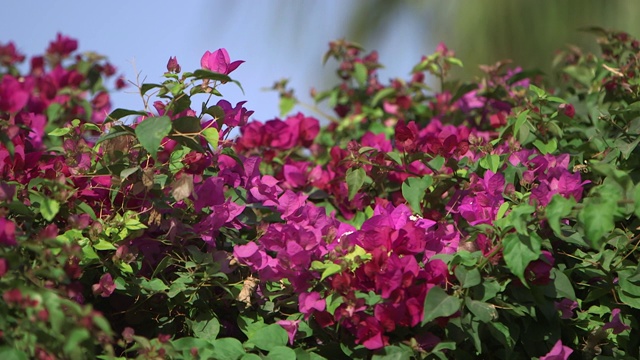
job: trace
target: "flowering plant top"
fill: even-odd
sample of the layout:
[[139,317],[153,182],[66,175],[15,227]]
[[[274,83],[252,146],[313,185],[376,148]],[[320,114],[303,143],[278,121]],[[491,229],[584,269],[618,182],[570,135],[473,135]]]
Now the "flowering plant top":
[[[567,359],[571,356],[637,358],[638,273],[637,234],[640,198],[637,147],[640,140],[637,41],[623,33],[597,30],[603,50],[601,58],[572,49],[557,56],[558,82],[549,86],[538,72],[498,64],[483,67],[484,78],[468,83],[450,82],[450,69],[463,63],[443,44],[416,64],[409,79],[379,79],[379,56],[345,40],[332,42],[324,60],[338,60],[338,86],[312,95],[334,111],[321,120],[304,113],[290,113],[298,101],[284,80],[276,83],[282,116],[257,122],[245,102],[229,103],[221,92],[243,68],[223,49],[204,53],[199,70],[183,72],[176,56],[169,59],[162,84],[136,84],[145,106],[140,110],[112,109],[108,92],[126,85],[106,59],[95,54],[76,55],[77,41],[59,34],[43,56],[32,57],[29,71],[21,74],[18,64],[26,59],[12,43],[0,45],[0,232],[0,354],[20,358],[248,358],[421,358]],[[427,76],[436,76],[438,90],[426,85]]]

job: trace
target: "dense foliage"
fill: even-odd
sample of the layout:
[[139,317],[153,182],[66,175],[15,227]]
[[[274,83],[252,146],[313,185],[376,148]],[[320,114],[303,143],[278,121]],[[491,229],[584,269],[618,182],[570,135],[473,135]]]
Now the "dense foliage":
[[[76,53],[77,41],[58,34],[43,56],[32,57],[28,71],[21,64],[25,59],[12,43],[0,44],[0,289],[0,356],[7,359],[160,358],[189,359],[432,359],[436,358],[539,359],[597,358],[632,359],[639,358],[640,272],[639,263],[640,143],[640,43],[624,33],[592,29],[602,46],[602,55],[584,54],[574,47],[557,55],[554,75],[508,67],[503,63],[482,67],[484,77],[464,84],[448,79],[450,68],[463,65],[444,44],[412,68],[410,79],[380,80],[378,56],[344,40],[331,43],[324,61],[338,60],[340,85],[312,95],[335,112],[321,121],[302,113],[290,114],[297,100],[284,80],[273,85],[280,94],[281,119],[250,121],[252,111],[222,99],[221,87],[241,85],[228,76],[241,65],[223,49],[204,53],[200,69],[183,73],[176,57],[169,59],[163,84],[137,84],[144,106],[143,110],[111,109],[108,88],[127,86],[102,56]],[[427,87],[425,76],[436,76],[439,89]]]

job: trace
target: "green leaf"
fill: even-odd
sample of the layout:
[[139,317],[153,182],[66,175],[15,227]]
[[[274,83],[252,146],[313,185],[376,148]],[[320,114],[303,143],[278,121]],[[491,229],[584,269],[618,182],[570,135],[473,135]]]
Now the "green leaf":
[[311,352],[315,350],[314,349],[306,350],[302,348],[299,347],[294,349],[295,352],[297,357],[297,360],[328,360],[328,359],[313,352]]
[[133,274],[133,269],[131,265],[122,261],[118,261],[120,262],[117,262],[118,268],[124,273]]
[[528,120],[519,128],[518,134],[517,132],[518,140],[521,144],[527,144],[532,140],[528,140],[531,138],[531,132],[534,128]]
[[190,282],[190,280],[183,277],[181,277],[171,283],[169,290],[166,295],[170,298],[173,298],[184,291],[188,289],[186,283]]
[[504,247],[503,252],[505,261],[508,267],[514,275],[518,276],[523,283],[526,284],[526,280],[524,276],[524,271],[530,262],[538,259],[541,254],[541,245],[542,239],[534,232],[527,235],[512,233],[507,234],[502,241]]
[[486,302],[487,301],[494,298],[495,296],[503,290],[500,284],[494,279],[485,279],[482,283],[480,289],[476,288],[480,297],[481,297],[480,301]]
[[174,349],[178,351],[190,351],[193,347],[200,349],[211,347],[212,349],[211,343],[205,340],[197,338],[191,337],[184,337],[179,339],[173,340],[171,343]]
[[378,351],[370,358],[373,360],[411,360],[414,354],[412,349],[405,345],[406,346],[386,346]]
[[[114,110],[109,114],[107,118],[113,120],[118,120],[125,117],[134,115],[141,116],[148,116],[149,114],[145,112],[141,111],[128,110],[126,109],[119,108]],[[156,85],[154,84],[143,84],[143,89],[145,85]],[[160,87],[160,84],[156,86]]]
[[60,209],[60,203],[56,200],[45,197],[43,197],[40,203],[40,212],[44,219],[50,222],[53,220],[58,213]]
[[330,276],[341,272],[342,271],[342,267],[340,265],[333,263],[329,264],[328,265],[322,273],[322,275],[320,281],[321,281]]
[[223,339],[218,339],[213,343],[214,347],[214,351],[212,353],[212,357],[218,360],[237,360],[246,353],[242,344],[240,341],[234,338],[221,338]]
[[527,225],[532,219],[532,215],[535,211],[535,207],[531,205],[525,203],[521,203],[513,207],[511,211],[506,218],[508,224],[513,226],[519,234],[527,235],[529,232]]
[[66,317],[62,309],[61,298],[60,298],[52,293],[47,293],[44,297],[44,302],[45,306],[49,312],[49,322],[51,325],[51,330],[55,333],[61,334],[64,323]]
[[325,260],[325,262],[321,262],[316,260],[314,260],[311,265],[311,270],[318,271],[322,271],[321,281],[327,277],[337,273],[341,273],[342,269],[341,265],[335,263],[330,260]]
[[364,183],[366,175],[364,168],[351,168],[347,170],[346,177],[347,187],[348,185],[349,200],[352,200],[359,190],[360,190]]
[[546,94],[545,90],[542,89],[532,84],[529,85],[529,90],[533,92],[540,98],[545,98],[547,94]]
[[213,150],[217,149],[219,142],[219,132],[216,128],[210,127],[208,128],[203,130],[201,134],[207,141],[210,145]]
[[0,142],[4,145],[7,150],[9,154],[12,160],[15,153],[15,146],[12,141],[4,131],[0,133]]
[[448,350],[452,351],[456,349],[456,342],[452,341],[441,341],[443,342],[439,342],[431,351],[430,354],[434,354],[438,356],[439,358],[443,359],[447,359],[447,357],[440,357],[439,355],[446,353],[443,351]]
[[93,244],[93,248],[96,250],[102,251],[109,250],[116,250],[117,248],[111,243],[103,239],[100,239],[97,243]]
[[421,178],[413,177],[408,178],[403,182],[402,187],[402,194],[409,204],[412,210],[416,213],[421,214],[422,210],[421,203],[424,198],[425,193],[428,188],[432,185],[433,181],[432,177],[430,175],[426,175]]
[[117,137],[124,136],[132,135],[136,132],[133,129],[127,126],[115,126],[113,127],[112,127],[108,134],[106,134],[102,136],[96,141],[96,145],[97,145],[103,142]]
[[477,285],[481,283],[481,275],[478,269],[474,267],[475,268],[468,268],[464,266],[458,266],[454,269],[454,273],[456,277],[460,282],[463,288],[469,288]]
[[374,97],[372,98],[371,103],[372,106],[376,106],[382,99],[389,97],[396,94],[396,89],[392,87],[386,87],[376,93]]
[[583,207],[578,214],[578,219],[585,230],[585,234],[591,245],[595,249],[599,249],[604,242],[604,236],[612,231],[615,226],[614,219],[614,215],[617,205],[617,199],[606,198],[598,196],[586,197],[583,203]]
[[204,111],[202,113],[211,115],[215,121],[217,121],[221,119],[224,119],[226,115],[224,111],[220,106],[214,105],[202,110]]
[[240,360],[261,360],[264,358],[260,356],[259,355],[250,353],[248,353],[243,356],[242,356]]
[[289,96],[285,96],[280,98],[279,104],[280,116],[283,117],[287,115],[288,113],[292,111],[297,102],[295,98]]
[[496,216],[496,220],[503,218],[510,206],[510,203],[508,202],[504,202],[499,208],[497,213]]
[[554,232],[556,236],[563,238],[560,228],[560,221],[569,215],[576,204],[576,200],[572,197],[568,199],[563,197],[559,194],[554,195],[549,203],[545,209],[545,214],[549,225]]
[[163,138],[169,135],[172,127],[171,120],[168,116],[160,116],[158,117],[151,117],[146,119],[139,123],[135,129],[135,133],[140,143],[147,152],[155,159],[160,145]]
[[148,290],[152,292],[163,292],[169,289],[169,288],[161,279],[157,278],[149,280],[143,279],[140,285],[142,289]]
[[640,183],[636,185],[634,192],[634,202],[635,208],[634,212],[637,217],[640,217]]
[[192,116],[186,116],[178,118],[172,121],[172,135],[180,134],[181,135],[186,134],[192,136],[198,133],[202,130],[201,122],[199,118]]
[[121,171],[119,177],[120,175],[121,180],[125,180],[126,179],[131,175],[141,169],[140,168],[139,166],[135,166],[137,167],[128,168]]
[[518,115],[514,124],[513,133],[513,134],[517,134],[519,132],[520,128],[525,122],[527,119],[527,115],[528,117],[529,110],[525,110],[518,114]]
[[479,165],[485,169],[490,170],[494,173],[497,173],[499,168],[501,164],[500,160],[500,156],[496,154],[489,154],[480,159],[479,164]]
[[402,165],[403,162],[402,161],[401,155],[397,152],[390,152],[386,153],[387,156],[388,157],[397,164]]
[[75,353],[76,356],[80,356],[82,352],[81,343],[90,338],[91,336],[88,330],[83,328],[74,328],[65,337],[65,344],[63,349],[64,353],[69,354]]
[[498,318],[498,314],[495,305],[484,302],[471,299],[467,297],[465,300],[465,305],[478,320],[485,323],[490,322]]
[[594,79],[595,73],[593,69],[582,66],[577,66],[571,65],[573,66],[568,66],[563,69],[563,71],[576,80],[589,88],[593,79]]
[[266,359],[275,360],[296,360],[296,354],[294,350],[289,348],[285,346],[274,346],[269,352],[266,358]]
[[[163,85],[159,84],[147,83],[145,83],[141,85],[140,90],[141,95],[145,95],[148,91],[154,88],[163,88]],[[124,110],[122,109],[115,109],[118,110]],[[125,110],[128,111],[130,110]]]
[[[504,324],[500,322],[493,321],[488,323],[489,327],[488,328],[491,336],[499,341],[507,348],[507,353],[509,353],[514,346],[515,342],[518,338],[518,334],[511,334],[511,329]],[[506,358],[511,358],[510,356]]]
[[463,65],[462,61],[454,57],[452,57],[446,56],[448,57],[444,57],[444,61],[451,64],[461,67],[463,67]]
[[203,314],[198,316],[195,320],[189,321],[192,329],[193,333],[197,338],[206,340],[210,342],[214,341],[218,335],[220,330],[220,324],[218,319],[215,316],[211,317]]
[[555,290],[553,295],[557,298],[567,298],[571,300],[577,300],[573,286],[571,280],[563,272],[556,268],[552,268],[551,273],[553,280],[554,280],[552,284],[554,290]]
[[280,346],[285,346],[288,341],[288,335],[286,331],[283,327],[277,324],[271,324],[256,331],[247,341],[247,343],[251,343],[261,350],[269,351],[274,348]]
[[561,98],[553,96],[549,96],[545,98],[547,99],[546,100],[550,102],[561,103],[567,103],[567,101]]
[[546,154],[550,154],[556,151],[557,149],[557,139],[553,138],[546,144],[539,140],[539,139],[534,141],[533,144],[543,155]]
[[620,289],[626,292],[631,295],[635,296],[640,297],[640,267],[635,266],[635,270],[633,267],[628,267],[618,270],[618,277]]
[[428,292],[425,298],[424,305],[424,316],[422,322],[423,325],[437,318],[451,316],[459,310],[461,302],[459,298],[447,294],[444,289],[443,289],[438,286],[433,286]]
[[367,74],[368,72],[366,66],[362,63],[356,62],[354,65],[354,77],[358,84],[362,87],[366,85],[368,75]]
[[53,123],[57,122],[60,118],[64,111],[62,104],[56,102],[52,102],[47,108],[45,112],[46,112],[46,116],[49,122],[49,123]]
[[55,136],[57,137],[67,135],[71,130],[71,128],[65,127],[61,128],[57,128],[47,134],[50,136]]
[[[349,253],[343,256],[343,258],[347,263],[351,270],[354,271],[359,267],[362,262],[370,260],[373,256],[363,248],[358,245],[352,246],[353,248]],[[364,214],[359,212],[358,214]]]
[[428,162],[429,165],[433,170],[438,171],[441,169],[445,162],[445,158],[439,155],[437,156]]
[[618,289],[617,293],[619,297],[621,302],[628,306],[632,307],[636,309],[640,309],[640,297],[631,294],[620,289]]
[[208,79],[216,81],[227,82],[233,81],[232,80],[229,76],[219,73],[214,72],[204,69],[199,69],[194,72],[193,71],[193,76],[197,79]]
[[101,129],[98,125],[91,123],[84,123],[82,126],[82,130],[85,131],[93,131],[100,132],[101,130]]
[[28,354],[20,350],[14,348],[10,346],[0,346],[0,358],[6,360],[28,360],[29,358]]

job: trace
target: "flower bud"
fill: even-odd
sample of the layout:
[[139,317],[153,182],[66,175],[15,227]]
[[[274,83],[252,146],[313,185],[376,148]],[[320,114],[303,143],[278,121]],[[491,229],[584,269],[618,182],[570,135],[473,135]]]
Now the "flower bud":
[[170,57],[170,58],[167,64],[167,71],[170,72],[175,73],[179,73],[181,72],[181,68],[177,61],[177,57]]

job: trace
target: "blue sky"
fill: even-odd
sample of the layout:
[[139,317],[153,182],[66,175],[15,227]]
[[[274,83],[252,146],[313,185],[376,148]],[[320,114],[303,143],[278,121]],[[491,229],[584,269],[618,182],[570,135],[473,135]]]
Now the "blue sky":
[[[298,97],[310,103],[308,95],[310,87],[322,89],[333,76],[332,64],[322,66],[321,57],[327,49],[329,41],[345,37],[345,25],[358,0],[289,1],[285,0],[260,1],[196,0],[183,2],[162,0],[148,1],[114,0],[107,2],[79,0],[51,1],[19,0],[4,0],[3,5],[5,15],[0,23],[0,43],[14,41],[20,51],[28,56],[41,54],[58,32],[79,40],[80,51],[95,51],[107,56],[126,78],[135,81],[137,73],[148,82],[160,82],[170,56],[176,56],[183,70],[193,70],[199,67],[200,58],[205,51],[225,47],[233,60],[246,60],[232,75],[244,87],[244,94],[235,86],[230,84],[220,90],[231,103],[247,100],[246,108],[255,110],[254,119],[267,120],[278,116],[277,93],[262,90],[281,78],[288,78]],[[419,61],[421,55],[431,53],[436,45],[417,46],[410,39],[419,24],[410,20],[395,22],[396,25],[373,43],[364,44],[368,50],[377,49],[386,68],[381,73],[381,80],[398,76],[406,76],[413,65]],[[112,94],[113,107],[140,109],[143,105],[134,88],[130,87],[121,92]]]

